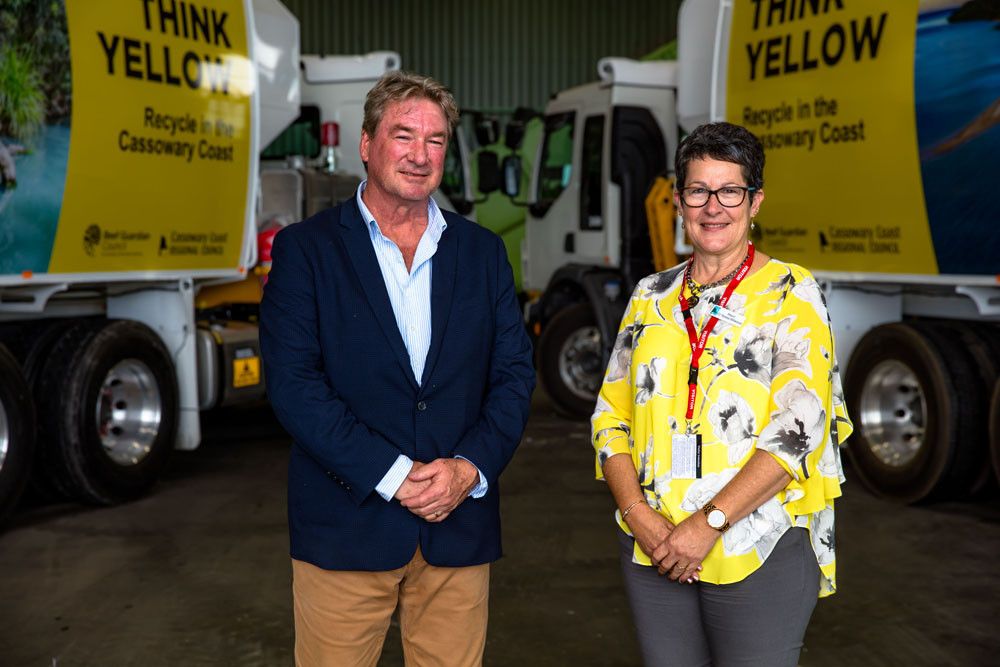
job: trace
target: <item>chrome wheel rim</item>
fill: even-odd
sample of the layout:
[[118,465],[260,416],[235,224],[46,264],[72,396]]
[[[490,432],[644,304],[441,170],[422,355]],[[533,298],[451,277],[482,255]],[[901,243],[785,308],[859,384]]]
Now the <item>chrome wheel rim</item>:
[[924,441],[926,426],[927,405],[924,391],[914,372],[907,365],[895,360],[887,360],[878,363],[867,378],[860,398],[861,423],[864,436],[872,452],[877,459],[889,467],[900,468],[910,464],[917,455]]
[[105,453],[118,465],[127,466],[137,465],[148,456],[159,430],[162,418],[161,399],[159,389],[151,369],[144,363],[136,359],[126,359],[116,364],[110,369],[101,386],[96,408],[98,434]]
[[558,358],[558,368],[560,379],[570,392],[581,399],[590,400],[596,399],[602,378],[601,349],[600,333],[596,326],[587,326],[576,330],[567,338],[561,347]]

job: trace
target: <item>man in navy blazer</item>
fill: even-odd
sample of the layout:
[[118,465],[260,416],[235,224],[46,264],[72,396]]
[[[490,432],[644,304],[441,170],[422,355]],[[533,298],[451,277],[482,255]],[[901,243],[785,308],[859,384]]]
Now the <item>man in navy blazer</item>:
[[261,305],[260,335],[269,400],[291,437],[288,504],[295,601],[296,662],[302,665],[376,665],[393,610],[398,606],[407,664],[480,665],[485,644],[489,563],[501,557],[498,477],[511,458],[525,427],[535,375],[504,246],[498,236],[457,215],[439,210],[430,196],[440,183],[447,145],[459,117],[452,95],[433,79],[393,71],[368,94],[360,150],[369,174],[353,200],[284,229],[274,238],[271,269]]

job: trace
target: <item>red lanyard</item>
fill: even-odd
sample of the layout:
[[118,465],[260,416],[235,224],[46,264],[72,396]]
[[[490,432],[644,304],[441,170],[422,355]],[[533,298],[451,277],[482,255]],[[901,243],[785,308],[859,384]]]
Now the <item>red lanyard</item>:
[[[689,422],[693,417],[697,388],[698,362],[711,332],[718,320],[714,315],[710,318],[699,336],[695,329],[691,312],[688,302],[683,293],[684,289],[683,284],[679,294],[679,300],[685,325],[689,336],[692,353],[689,375],[689,393],[686,418]],[[731,296],[749,270],[754,258],[754,247],[752,242],[748,242],[748,251],[746,259],[738,272],[729,283],[718,305],[719,308],[725,308]],[[688,263],[685,272],[685,284],[691,269],[693,258]]]

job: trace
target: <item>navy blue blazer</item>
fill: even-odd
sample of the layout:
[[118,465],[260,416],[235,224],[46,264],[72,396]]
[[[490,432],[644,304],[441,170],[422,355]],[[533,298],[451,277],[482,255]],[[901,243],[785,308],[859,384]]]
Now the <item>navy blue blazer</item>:
[[[535,382],[530,343],[521,318],[510,267],[502,241],[495,234],[455,214],[444,212],[447,225],[433,257],[431,287],[432,337],[420,385],[415,380],[363,217],[354,199],[279,231],[274,240],[271,269],[261,304],[260,338],[268,397],[278,418],[292,437],[288,486],[288,507],[291,556],[325,569],[382,571],[402,567],[414,556],[418,543],[427,562],[437,566],[466,566],[492,562],[501,556],[498,479],[521,439]],[[467,498],[441,523],[427,523],[394,500],[387,502],[373,490],[401,452],[420,462],[460,455],[474,463],[485,476],[490,489],[482,499]]]

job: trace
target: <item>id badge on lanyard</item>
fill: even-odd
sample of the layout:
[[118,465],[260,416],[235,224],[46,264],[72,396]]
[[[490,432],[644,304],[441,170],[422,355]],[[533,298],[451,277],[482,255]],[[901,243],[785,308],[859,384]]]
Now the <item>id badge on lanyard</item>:
[[[689,379],[689,389],[686,410],[687,432],[683,434],[673,434],[671,442],[672,448],[671,470],[674,479],[696,479],[701,477],[701,434],[691,433],[691,421],[694,415],[694,406],[697,394],[698,362],[713,328],[720,318],[731,324],[737,324],[736,316],[725,310],[727,304],[736,288],[748,273],[754,257],[754,245],[748,241],[748,253],[741,268],[729,283],[718,305],[713,308],[711,316],[699,335],[695,329],[689,304],[683,293],[683,286],[679,294],[679,300],[692,351]],[[691,259],[685,271],[691,272]],[[738,323],[742,323],[741,317]]]
[[671,440],[671,473],[673,479],[701,479],[702,439],[701,434],[695,433],[673,433]]

